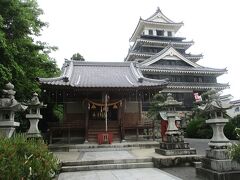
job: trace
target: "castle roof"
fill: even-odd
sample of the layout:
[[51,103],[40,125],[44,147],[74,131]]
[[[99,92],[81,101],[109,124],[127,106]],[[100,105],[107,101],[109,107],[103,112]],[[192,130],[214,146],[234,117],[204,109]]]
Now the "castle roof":
[[136,28],[135,29],[129,41],[132,42],[134,42],[140,35],[144,28],[145,27],[155,27],[159,28],[163,27],[164,28],[168,28],[172,29],[176,32],[180,29],[183,24],[183,22],[179,22],[177,23],[171,20],[164,15],[159,8],[158,8],[156,12],[151,16],[148,18],[144,20],[145,19],[140,18]]

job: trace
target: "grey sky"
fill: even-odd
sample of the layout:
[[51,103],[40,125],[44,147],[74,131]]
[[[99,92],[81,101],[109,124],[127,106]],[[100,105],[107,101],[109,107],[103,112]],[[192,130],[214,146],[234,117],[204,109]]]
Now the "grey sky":
[[52,45],[58,46],[60,50],[50,55],[56,59],[60,68],[65,58],[70,58],[72,54],[78,52],[82,54],[87,61],[123,61],[127,54],[129,46],[129,39],[133,32],[138,22],[140,16],[144,19],[153,14],[159,6],[165,15],[175,22],[183,21],[184,25],[176,35],[185,37],[189,40],[194,40],[195,44],[187,51],[193,53],[203,53],[204,57],[198,64],[216,68],[223,68],[227,67],[229,73],[218,78],[219,83],[230,83],[230,89],[224,91],[224,94],[231,93],[236,100],[240,98],[239,90],[240,88],[239,78],[240,72],[240,60],[238,55],[240,39],[240,21],[239,0],[233,0],[229,1],[225,0],[180,0],[87,0],[38,0],[40,6],[46,14],[41,18],[49,23],[49,27],[43,31],[41,40],[45,41]]

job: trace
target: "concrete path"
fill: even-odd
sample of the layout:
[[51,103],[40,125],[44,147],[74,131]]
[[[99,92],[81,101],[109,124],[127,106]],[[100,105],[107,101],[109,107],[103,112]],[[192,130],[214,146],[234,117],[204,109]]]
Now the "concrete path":
[[181,180],[181,179],[177,177],[155,168],[140,168],[136,169],[131,169],[111,170],[107,170],[87,171],[77,172],[65,173],[61,173],[59,176],[58,180],[108,180],[156,180]]

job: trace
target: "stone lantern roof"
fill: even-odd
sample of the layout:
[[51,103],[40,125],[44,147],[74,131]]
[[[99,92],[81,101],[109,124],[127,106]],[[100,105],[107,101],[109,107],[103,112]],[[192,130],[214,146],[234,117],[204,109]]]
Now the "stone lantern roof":
[[14,94],[15,96],[16,91],[12,90],[14,89],[14,85],[9,82],[9,83],[6,84],[4,89],[2,90],[2,94],[3,94],[1,99],[0,100],[0,110],[11,110],[16,112],[17,111],[23,111],[27,109],[27,106],[23,105],[16,100]]
[[47,106],[42,103],[44,102],[40,102],[38,96],[39,95],[35,92],[34,92],[32,97],[30,101],[26,103],[25,104],[30,107],[39,107],[40,108],[45,107]]
[[174,107],[179,106],[183,104],[182,102],[178,102],[178,101],[174,99],[171,93],[169,93],[168,92],[166,101],[158,105],[161,107]]
[[223,101],[221,101],[220,95],[218,93],[215,89],[213,89],[209,92],[208,99],[208,100],[205,105],[199,106],[200,111],[201,110],[207,112],[223,112],[228,109],[230,109],[233,105],[227,102]]

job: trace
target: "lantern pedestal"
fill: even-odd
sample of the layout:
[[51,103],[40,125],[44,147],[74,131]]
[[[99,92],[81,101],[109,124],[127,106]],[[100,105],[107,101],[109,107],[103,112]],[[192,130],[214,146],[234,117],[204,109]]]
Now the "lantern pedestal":
[[[185,142],[182,140],[180,140],[184,138],[178,138],[181,136],[167,136],[167,139],[169,139],[165,142],[161,142],[160,144],[160,148],[155,149],[155,152],[159,154],[168,156],[181,155],[195,155],[196,153],[196,149],[192,148],[189,147],[189,143]],[[176,141],[171,141],[174,139]]]
[[38,125],[39,119],[42,119],[42,115],[27,114],[26,116],[27,120],[28,118],[30,122],[30,127],[27,133],[27,136],[30,137],[42,137],[40,132],[38,128]]
[[17,127],[21,124],[19,122],[9,121],[0,121],[0,138],[1,136],[4,137],[10,138],[15,130],[15,127]]
[[206,120],[206,123],[210,125],[213,130],[213,136],[209,143],[208,144],[210,148],[217,148],[217,149],[221,148],[225,148],[229,146],[231,146],[230,140],[226,138],[226,137],[223,130],[225,125],[229,120],[227,119],[221,118],[218,118],[214,119],[210,119]]

